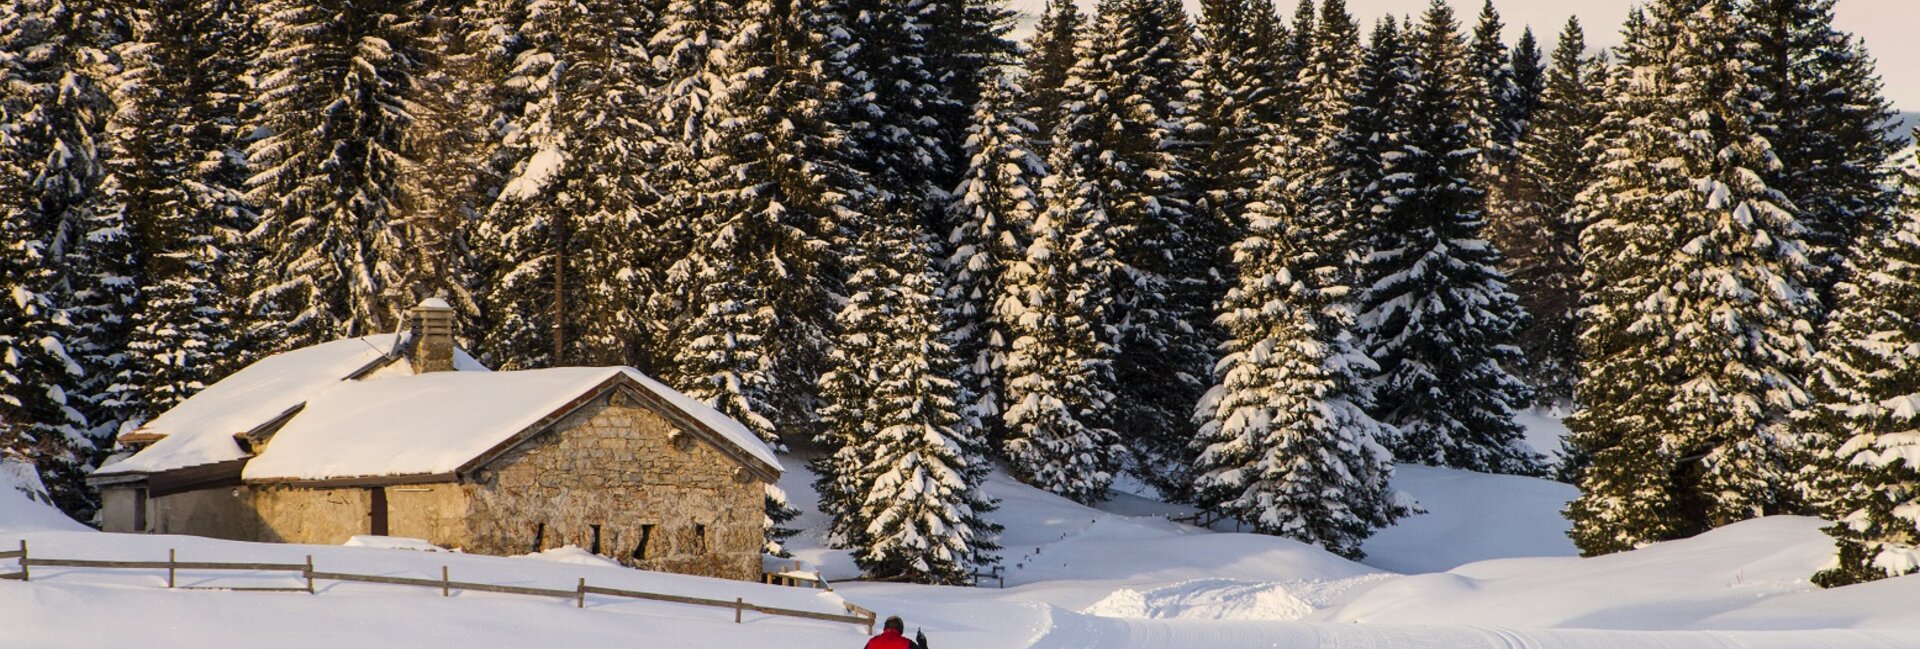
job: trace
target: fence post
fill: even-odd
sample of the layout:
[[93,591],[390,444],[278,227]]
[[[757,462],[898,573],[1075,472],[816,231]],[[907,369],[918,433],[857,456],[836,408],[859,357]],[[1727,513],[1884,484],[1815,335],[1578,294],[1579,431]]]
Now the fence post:
[[20,554],[19,563],[21,567],[21,577],[22,581],[30,581],[30,572],[28,554],[28,544],[23,538],[20,542]]
[[310,554],[306,556],[306,566],[303,572],[309,594],[315,594],[313,571],[313,558]]
[[449,568],[445,565],[442,566],[442,583],[443,597],[450,597],[450,587]]
[[176,587],[176,549],[170,548],[169,551],[167,588],[171,589]]
[[736,597],[735,616],[735,620],[736,624],[742,623],[742,619],[744,607],[744,598]]
[[578,580],[577,595],[577,608],[584,608],[584,604],[586,593],[586,579],[582,577]]

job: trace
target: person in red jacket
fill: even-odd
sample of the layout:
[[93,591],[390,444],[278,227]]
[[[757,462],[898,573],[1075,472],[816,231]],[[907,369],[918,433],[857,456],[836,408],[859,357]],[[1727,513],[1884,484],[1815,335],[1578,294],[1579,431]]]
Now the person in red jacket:
[[899,616],[891,616],[885,620],[882,633],[870,639],[866,645],[866,649],[919,649],[919,646],[904,636],[904,622]]

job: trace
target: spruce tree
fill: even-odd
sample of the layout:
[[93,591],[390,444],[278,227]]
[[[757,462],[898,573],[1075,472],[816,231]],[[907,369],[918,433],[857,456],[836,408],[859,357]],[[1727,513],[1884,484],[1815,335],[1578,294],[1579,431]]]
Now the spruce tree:
[[1486,179],[1498,177],[1512,158],[1512,146],[1519,134],[1521,126],[1520,116],[1515,114],[1519,91],[1510,62],[1511,54],[1502,39],[1504,25],[1491,0],[1487,0],[1483,5],[1473,32],[1466,61],[1472,71],[1473,90],[1468,96],[1471,118],[1471,134],[1473,145],[1480,148],[1481,172]]
[[1008,435],[1002,449],[1015,476],[1035,486],[1086,504],[1103,500],[1128,451],[1108,424],[1114,402],[1113,349],[1103,323],[1112,304],[1108,284],[1114,265],[1104,196],[1081,167],[1089,144],[1056,137],[1048,162],[1053,171],[1042,183],[1044,211],[1029,226],[1022,258],[1007,266],[995,308],[997,316],[1009,326],[1011,338],[1006,364],[1004,421]]
[[1007,267],[1023,258],[1029,229],[1042,208],[1039,185],[1047,172],[1034,143],[1035,126],[1021,115],[1017,102],[1022,92],[1013,80],[987,79],[975,112],[965,149],[969,164],[962,181],[952,192],[949,220],[955,225],[948,238],[947,285],[955,330],[954,341],[960,383],[969,390],[968,418],[984,428],[983,437],[994,443],[1004,442],[1007,436],[1000,417],[1005,406],[1006,358],[1012,338],[1012,324],[993,309],[1005,286]]
[[[1193,435],[1190,410],[1202,391],[1218,336],[1202,313],[1209,312],[1218,273],[1215,256],[1192,251],[1218,249],[1224,230],[1193,207],[1188,182],[1191,176],[1190,117],[1185,113],[1183,85],[1189,75],[1189,25],[1177,0],[1110,0],[1100,3],[1095,24],[1083,41],[1069,84],[1068,111],[1053,135],[1054,151],[1065,153],[1113,231],[1112,303],[1101,322],[1114,350],[1114,415],[1110,420],[1134,452],[1135,470],[1150,483],[1176,499],[1186,484],[1187,444]],[[1061,164],[1053,163],[1056,173],[1069,173]]]
[[406,254],[412,244],[400,224],[402,207],[401,182],[414,164],[408,134],[420,43],[415,8],[406,0],[354,4],[332,0],[268,0],[258,10],[265,45],[257,64],[259,116],[256,126],[268,135],[248,146],[254,174],[248,181],[248,196],[259,208],[261,221],[254,234],[263,254],[256,264],[250,306],[262,330],[255,333],[281,350],[341,337],[395,330],[413,297],[404,294]]
[[1823,332],[1826,343],[1810,386],[1814,396],[1812,405],[1800,418],[1800,427],[1816,440],[1819,499],[1825,517],[1836,522],[1825,531],[1837,541],[1836,562],[1812,578],[1819,586],[1832,587],[1920,572],[1920,467],[1913,458],[1920,442],[1920,408],[1915,408],[1915,394],[1920,392],[1920,320],[1911,307],[1920,302],[1920,167],[1909,167],[1902,172],[1903,197],[1896,212],[1864,223],[1850,264],[1849,280],[1837,285],[1835,309]]
[[1366,268],[1369,281],[1361,323],[1372,359],[1380,365],[1375,381],[1375,417],[1400,429],[1390,443],[1399,460],[1500,473],[1537,474],[1542,470],[1539,455],[1525,446],[1523,429],[1514,421],[1515,409],[1526,401],[1526,388],[1504,368],[1520,360],[1511,338],[1524,317],[1496,265],[1500,254],[1481,238],[1484,193],[1471,171],[1476,149],[1471,139],[1473,81],[1466,72],[1466,51],[1450,8],[1437,0],[1431,4],[1411,39],[1413,65],[1405,92],[1407,129],[1394,148],[1386,153],[1376,248]]
[[[823,73],[822,56],[831,55],[833,31],[820,26],[838,17],[805,4],[789,6],[766,0],[753,0],[741,5],[735,30],[724,47],[719,87],[708,110],[709,147],[697,191],[702,209],[686,226],[694,244],[669,277],[686,288],[687,305],[670,380],[676,387],[741,422],[778,450],[787,448],[783,437],[812,438],[814,393],[829,346],[831,281],[820,270],[827,241],[851,225],[857,209],[885,205],[846,163],[845,139],[831,112],[842,89]],[[791,533],[779,526],[796,515],[777,488],[768,487],[769,544]]]
[[877,214],[863,225],[857,249],[851,253],[847,301],[836,316],[836,345],[822,383],[824,438],[840,448],[815,462],[825,491],[846,499],[845,507],[832,511],[834,538],[854,550],[854,559],[870,576],[953,585],[968,583],[975,570],[994,562],[996,526],[982,517],[994,507],[978,490],[989,469],[980,440],[962,415],[964,387],[953,381],[955,359],[944,340],[944,313],[926,245],[916,233],[907,214]]
[[1376,530],[1409,513],[1389,489],[1393,457],[1377,440],[1391,435],[1391,428],[1368,416],[1365,376],[1373,364],[1356,348],[1348,299],[1352,274],[1338,243],[1350,238],[1320,216],[1338,213],[1310,209],[1299,192],[1301,172],[1286,168],[1295,147],[1283,141],[1266,148],[1260,162],[1267,178],[1250,207],[1249,233],[1233,247],[1239,280],[1224,302],[1222,322],[1232,336],[1216,373],[1217,383],[1200,402],[1196,491],[1201,505],[1251,524],[1256,532],[1288,536],[1351,558],[1362,557],[1361,543]]
[[1516,146],[1517,159],[1500,181],[1497,199],[1489,204],[1488,238],[1505,256],[1502,268],[1510,276],[1514,293],[1530,317],[1516,338],[1526,362],[1516,369],[1534,390],[1536,402],[1545,405],[1572,400],[1576,368],[1580,271],[1579,230],[1575,198],[1594,179],[1597,151],[1588,143],[1597,131],[1604,109],[1604,65],[1598,56],[1586,56],[1584,34],[1577,20],[1571,18],[1560,36],[1544,81],[1539,107],[1532,112],[1527,131]]
[[636,357],[634,336],[646,340],[641,312],[670,260],[655,247],[672,239],[671,232],[649,233],[648,218],[665,210],[648,210],[652,199],[644,173],[655,163],[648,80],[652,78],[646,47],[652,32],[652,14],[613,2],[554,0],[536,5],[520,31],[528,46],[519,55],[509,83],[529,89],[530,99],[504,143],[519,159],[477,234],[489,259],[490,360],[508,369],[590,363],[627,364]]
[[76,518],[89,519],[99,503],[84,482],[84,474],[105,450],[104,440],[93,439],[87,416],[86,342],[73,314],[75,288],[85,286],[88,263],[81,240],[92,229],[85,205],[101,180],[96,142],[108,109],[96,83],[111,61],[101,47],[111,46],[89,3],[15,2],[0,8],[0,126],[0,232],[7,242],[0,250],[0,287],[10,299],[0,300],[0,451],[20,454],[34,462],[57,505]]
[[1603,132],[1609,136],[1597,181],[1589,188],[1581,243],[1585,268],[1581,378],[1576,398],[1585,408],[1571,419],[1576,443],[1593,458],[1582,478],[1583,495],[1569,506],[1574,542],[1588,555],[1623,550],[1649,542],[1678,538],[1743,519],[1795,509],[1785,460],[1784,414],[1807,402],[1800,380],[1811,358],[1810,331],[1818,302],[1810,289],[1815,273],[1802,228],[1784,195],[1764,183],[1777,165],[1755,110],[1760,91],[1736,60],[1745,26],[1732,0],[1660,0],[1630,27]]
[[1510,51],[1509,68],[1511,72],[1514,91],[1513,101],[1509,104],[1508,118],[1519,126],[1516,137],[1524,136],[1531,121],[1534,111],[1538,108],[1546,83],[1546,65],[1535,35],[1530,26],[1523,29],[1522,34]]
[[1048,0],[1044,12],[1039,19],[1027,44],[1024,62],[1025,77],[1021,83],[1026,92],[1021,106],[1037,126],[1037,132],[1043,137],[1050,137],[1059,122],[1067,100],[1066,87],[1069,76],[1077,58],[1076,51],[1085,19],[1074,0]]
[[1819,273],[1813,284],[1824,300],[1828,288],[1842,277],[1843,260],[1861,225],[1889,207],[1890,195],[1883,187],[1882,165],[1895,148],[1885,129],[1893,113],[1882,93],[1874,62],[1858,39],[1834,27],[1833,0],[1756,0],[1742,4],[1743,18],[1752,28],[1749,46],[1740,50],[1754,84],[1760,88],[1760,132],[1768,139],[1781,164],[1767,175],[1767,184],[1790,198],[1807,232],[1805,238],[1813,248]]

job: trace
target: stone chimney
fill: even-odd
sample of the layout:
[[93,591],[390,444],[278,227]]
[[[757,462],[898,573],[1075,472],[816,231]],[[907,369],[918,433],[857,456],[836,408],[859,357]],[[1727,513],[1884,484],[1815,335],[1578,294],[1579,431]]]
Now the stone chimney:
[[436,297],[426,299],[410,311],[410,342],[408,346],[408,359],[415,374],[454,370],[455,328],[455,312],[446,301]]

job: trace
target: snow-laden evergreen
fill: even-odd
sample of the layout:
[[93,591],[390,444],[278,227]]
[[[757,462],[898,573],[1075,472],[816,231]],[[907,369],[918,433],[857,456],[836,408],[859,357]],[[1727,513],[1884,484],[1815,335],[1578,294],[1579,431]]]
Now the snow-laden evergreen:
[[83,483],[83,475],[107,444],[94,438],[87,418],[89,375],[81,361],[88,360],[82,329],[91,324],[74,320],[75,289],[86,286],[82,240],[91,229],[85,205],[101,178],[97,140],[109,110],[96,81],[111,70],[103,28],[89,12],[90,4],[33,0],[0,5],[0,238],[0,381],[0,452],[19,453],[33,460],[55,502],[72,515],[87,518],[97,506],[97,499]]
[[1096,19],[1077,50],[1078,58],[1066,86],[1070,94],[1065,115],[1053,134],[1053,150],[1073,158],[1069,163],[1050,162],[1056,173],[1074,174],[1080,187],[1072,192],[1100,210],[1112,231],[1112,302],[1099,323],[1114,350],[1114,411],[1108,420],[1133,452],[1136,471],[1153,485],[1175,495],[1186,485],[1187,445],[1194,431],[1189,412],[1203,390],[1218,336],[1205,320],[1213,305],[1219,259],[1207,252],[1224,244],[1223,228],[1195,209],[1190,199],[1191,121],[1183,101],[1189,70],[1190,29],[1178,0],[1107,0],[1099,3]]
[[1742,66],[1732,65],[1747,29],[1731,0],[1659,0],[1630,24],[1602,131],[1608,138],[1597,181],[1584,193],[1582,362],[1577,398],[1583,408],[1570,421],[1577,445],[1593,459],[1581,480],[1584,495],[1569,506],[1575,542],[1588,554],[1607,553],[1686,535],[1747,518],[1796,509],[1789,483],[1784,415],[1807,402],[1801,379],[1812,358],[1812,321],[1819,305],[1810,287],[1817,274],[1790,199],[1764,183],[1779,162],[1757,126],[1759,90]]
[[1490,205],[1486,236],[1504,254],[1503,270],[1509,275],[1513,291],[1530,317],[1516,338],[1526,362],[1515,369],[1534,390],[1536,402],[1547,405],[1572,399],[1576,369],[1580,272],[1579,221],[1574,211],[1577,195],[1593,180],[1599,152],[1590,143],[1605,108],[1604,88],[1605,68],[1600,56],[1587,56],[1585,37],[1577,19],[1570,19],[1560,36],[1540,96],[1539,106],[1532,112],[1526,132],[1516,145],[1516,159],[1501,179]]
[[977,431],[962,415],[964,388],[952,379],[957,361],[945,341],[944,313],[927,246],[917,234],[909,215],[881,213],[864,223],[861,238],[848,263],[853,271],[846,284],[847,299],[836,317],[837,333],[828,371],[821,379],[823,440],[832,452],[815,461],[824,504],[844,498],[845,504],[831,511],[834,540],[854,550],[854,559],[868,575],[954,585],[970,583],[973,572],[994,562],[996,526],[982,517],[993,506],[978,490],[990,467]]
[[1839,521],[1827,530],[1839,546],[1834,565],[1814,577],[1814,582],[1830,587],[1920,572],[1920,316],[1912,307],[1920,302],[1920,166],[1911,166],[1902,172],[1903,197],[1896,212],[1862,226],[1854,255],[1849,261],[1850,278],[1836,287],[1836,307],[1824,331],[1825,342],[1811,386],[1815,401],[1800,419],[1800,428],[1817,441],[1817,498],[1829,519]]
[[254,333],[275,349],[288,349],[342,337],[394,330],[413,298],[403,293],[408,281],[401,273],[412,243],[402,226],[401,183],[415,163],[406,137],[412,119],[414,76],[420,71],[418,9],[411,0],[347,3],[328,0],[268,0],[255,8],[265,43],[256,65],[258,117],[255,126],[266,135],[248,146],[253,174],[248,181],[248,197],[259,207],[260,221],[252,235],[263,252],[255,267],[250,304],[260,331]]
[[1834,0],[1749,0],[1740,6],[1750,31],[1741,35],[1749,44],[1741,52],[1754,85],[1760,87],[1760,128],[1781,164],[1767,175],[1767,183],[1790,198],[1807,233],[1805,237],[1819,269],[1815,284],[1824,301],[1827,289],[1844,275],[1844,259],[1860,228],[1890,206],[1891,195],[1884,190],[1881,166],[1896,146],[1885,129],[1893,113],[1882,93],[1874,62],[1859,39],[1834,27]]
[[1365,267],[1368,283],[1361,323],[1370,357],[1380,366],[1375,378],[1375,417],[1399,429],[1389,444],[1400,461],[1502,473],[1535,474],[1542,470],[1540,457],[1523,443],[1524,430],[1514,420],[1515,412],[1527,399],[1526,387],[1505,368],[1521,360],[1512,336],[1525,317],[1496,267],[1500,254],[1481,237],[1485,195],[1473,172],[1477,150],[1471,138],[1473,80],[1468,76],[1464,45],[1451,10],[1436,0],[1410,35],[1412,66],[1405,89],[1406,127],[1385,153],[1375,248]]
[[1065,85],[1077,58],[1075,51],[1086,19],[1074,0],[1048,0],[1045,9],[1035,25],[1035,31],[1026,44],[1023,86],[1026,92],[1022,101],[1024,110],[1036,125],[1041,137],[1050,137],[1061,119],[1067,98]]
[[1249,233],[1233,247],[1239,280],[1226,298],[1220,320],[1231,336],[1215,374],[1217,383],[1200,402],[1196,417],[1201,423],[1195,472],[1197,500],[1205,507],[1251,524],[1256,532],[1280,535],[1319,545],[1346,557],[1361,557],[1360,544],[1375,531],[1409,512],[1388,488],[1393,456],[1377,442],[1392,431],[1367,413],[1366,375],[1374,366],[1356,346],[1348,300],[1352,274],[1338,243],[1350,238],[1336,230],[1341,224],[1318,219],[1328,211],[1309,209],[1286,162],[1299,159],[1294,142],[1282,137],[1261,156],[1262,168],[1271,171],[1249,208]]
[[[830,111],[838,105],[839,87],[822,73],[821,57],[832,54],[834,31],[818,28],[835,17],[795,6],[787,15],[771,0],[752,0],[741,7],[734,31],[722,50],[721,85],[709,108],[708,154],[699,164],[706,172],[695,188],[703,207],[687,226],[693,246],[668,276],[686,291],[687,304],[670,381],[683,392],[742,422],[776,449],[785,448],[782,436],[808,437],[813,429],[813,387],[823,372],[831,315],[828,279],[820,271],[827,241],[856,220],[853,206],[876,206],[874,193],[845,162],[845,140]],[[769,541],[790,533],[778,525],[796,515],[776,488],[769,488]]]
[[1006,359],[1012,340],[1012,324],[993,308],[1005,289],[1007,267],[1024,258],[1028,232],[1042,208],[1039,186],[1047,171],[1034,143],[1035,126],[1019,112],[1020,87],[1011,79],[993,78],[985,82],[965,147],[968,163],[962,182],[953,190],[948,220],[955,225],[946,242],[951,253],[946,261],[947,300],[951,307],[958,380],[969,390],[968,418],[983,428],[983,437],[997,443],[1007,439],[1001,417],[1005,403]]
[[1107,287],[1114,265],[1103,195],[1092,187],[1080,164],[1086,157],[1070,149],[1089,146],[1058,137],[1048,158],[1053,171],[1042,183],[1044,209],[1028,228],[1022,258],[1009,264],[1003,276],[1002,290],[994,306],[997,316],[1007,323],[1012,336],[1005,366],[1004,422],[1008,433],[1002,450],[1014,474],[1030,484],[1083,503],[1103,501],[1128,451],[1109,424],[1114,403],[1113,347],[1102,324],[1112,301]]
[[138,299],[129,309],[124,345],[124,367],[112,383],[123,427],[152,418],[217,379],[239,353],[236,286],[227,283],[244,260],[239,243],[253,216],[243,195],[246,168],[230,153],[241,146],[237,126],[245,99],[239,46],[246,42],[246,22],[237,4],[220,0],[158,0],[137,8],[128,16],[131,39],[118,49],[123,70],[115,82],[115,112],[108,131],[107,177],[93,209],[120,212],[134,241],[139,263]]
[[626,363],[626,336],[645,332],[639,311],[669,261],[654,253],[654,244],[673,238],[642,236],[643,208],[652,201],[643,173],[655,163],[646,79],[652,78],[646,51],[653,15],[615,8],[616,3],[584,0],[543,0],[533,5],[519,32],[527,47],[518,54],[508,83],[525,90],[530,99],[506,135],[504,145],[519,157],[477,235],[488,258],[489,359],[504,369],[580,364],[596,358],[609,362]]
[[1482,182],[1498,176],[1512,158],[1512,146],[1522,130],[1524,117],[1516,114],[1521,91],[1515,82],[1510,51],[1502,40],[1504,24],[1491,0],[1487,0],[1483,5],[1472,33],[1465,61],[1471,69],[1471,89],[1468,95],[1471,141],[1480,151],[1481,162],[1484,166]]

